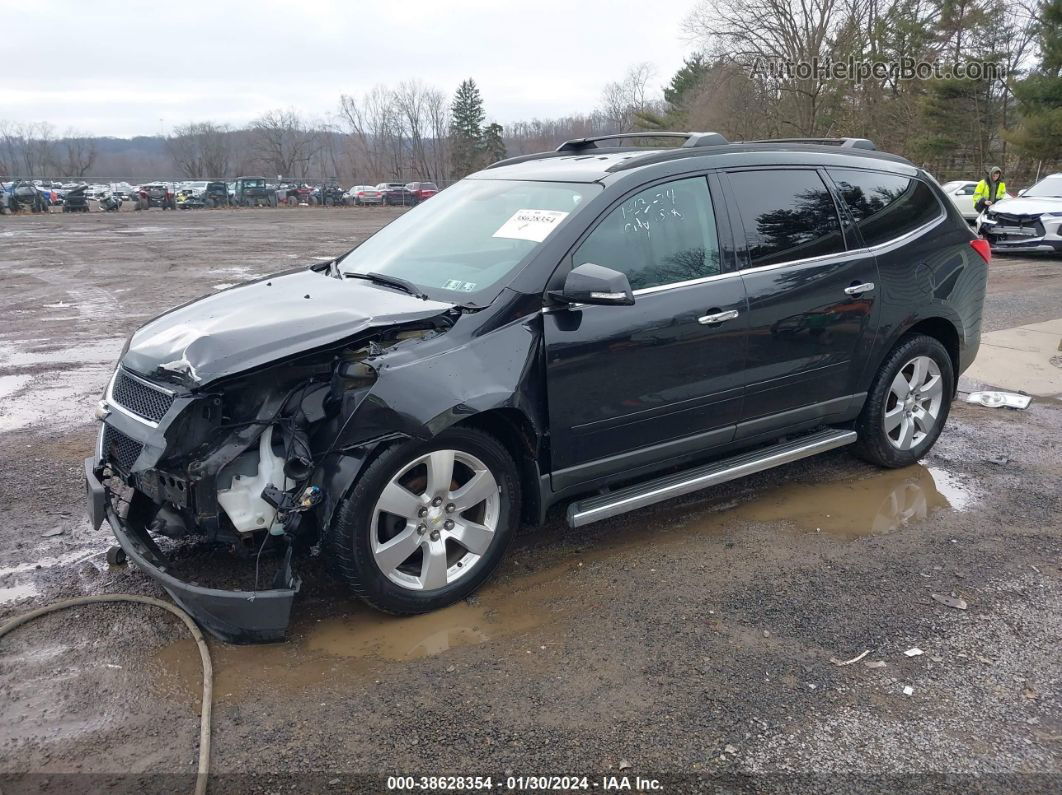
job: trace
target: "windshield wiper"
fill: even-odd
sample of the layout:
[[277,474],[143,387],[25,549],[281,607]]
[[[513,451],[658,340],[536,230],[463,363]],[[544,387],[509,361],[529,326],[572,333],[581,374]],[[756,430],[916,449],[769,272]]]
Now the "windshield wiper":
[[428,296],[418,289],[416,285],[409,281],[401,278],[387,275],[376,272],[350,272],[345,274],[346,277],[364,279],[372,282],[402,290],[415,297],[420,299],[427,300]]

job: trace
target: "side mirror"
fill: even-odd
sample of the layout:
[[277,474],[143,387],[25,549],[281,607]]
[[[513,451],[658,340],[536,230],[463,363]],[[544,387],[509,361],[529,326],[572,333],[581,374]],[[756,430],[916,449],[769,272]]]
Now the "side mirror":
[[549,296],[563,303],[571,304],[633,305],[635,301],[627,276],[619,271],[591,263],[585,263],[572,269],[566,277],[563,289],[559,291],[550,291]]
[[1019,190],[1017,194],[1019,197],[1024,195],[1026,193],[1027,189],[1023,188],[1024,189]]

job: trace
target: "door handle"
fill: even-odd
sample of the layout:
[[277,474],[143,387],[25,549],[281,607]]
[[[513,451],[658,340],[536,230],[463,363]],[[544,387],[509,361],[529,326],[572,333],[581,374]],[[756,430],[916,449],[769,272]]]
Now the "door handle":
[[864,282],[862,283],[854,284],[844,289],[844,292],[850,296],[854,296],[871,291],[875,288],[875,284],[871,282]]
[[740,313],[736,310],[726,310],[728,311],[719,312],[711,314],[707,314],[698,318],[698,322],[703,325],[713,325],[737,318]]

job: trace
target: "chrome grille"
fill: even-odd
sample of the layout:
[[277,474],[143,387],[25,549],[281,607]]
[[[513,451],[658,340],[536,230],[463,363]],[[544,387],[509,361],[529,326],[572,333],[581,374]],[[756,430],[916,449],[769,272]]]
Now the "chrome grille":
[[143,448],[142,444],[108,425],[104,425],[102,448],[102,455],[103,461],[114,465],[124,474],[128,474]]
[[120,368],[115,377],[112,389],[112,398],[115,403],[130,412],[155,423],[160,422],[175,400],[173,395],[131,376]]

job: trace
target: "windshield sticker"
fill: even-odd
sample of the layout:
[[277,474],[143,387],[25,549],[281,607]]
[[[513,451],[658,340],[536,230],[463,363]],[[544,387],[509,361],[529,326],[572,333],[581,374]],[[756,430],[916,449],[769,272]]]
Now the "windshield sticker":
[[477,283],[450,279],[443,285],[444,289],[455,291],[468,292],[474,292]]
[[496,238],[527,240],[535,242],[542,242],[550,233],[569,213],[562,211],[527,209],[519,209],[492,235]]

